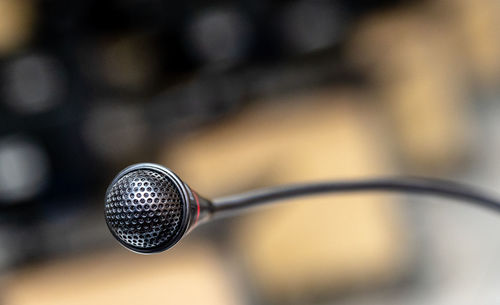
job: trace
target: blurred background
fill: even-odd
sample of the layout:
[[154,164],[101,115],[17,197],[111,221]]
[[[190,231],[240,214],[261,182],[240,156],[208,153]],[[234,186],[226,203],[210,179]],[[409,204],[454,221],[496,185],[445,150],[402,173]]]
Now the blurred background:
[[143,256],[124,250],[109,234],[103,218],[103,196],[109,181],[123,168],[136,162],[156,162],[169,167],[201,194],[209,198],[265,186],[296,182],[394,175],[427,175],[472,183],[494,193],[500,185],[500,2],[496,0],[430,0],[426,1],[366,0],[221,1],[109,0],[0,0],[0,304],[215,304],[219,305],[282,304],[500,304],[500,218],[489,211],[440,199],[377,194],[346,195],[298,200],[293,204],[259,209],[244,216],[204,225],[170,251],[159,255]]

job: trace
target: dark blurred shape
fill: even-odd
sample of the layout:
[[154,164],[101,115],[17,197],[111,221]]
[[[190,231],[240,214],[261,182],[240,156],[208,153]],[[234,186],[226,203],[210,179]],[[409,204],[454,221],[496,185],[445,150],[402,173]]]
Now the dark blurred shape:
[[147,146],[147,123],[144,119],[141,108],[137,105],[120,103],[119,101],[109,101],[105,100],[99,102],[93,106],[83,123],[82,130],[82,134],[88,150],[101,160],[115,164],[129,160],[145,150],[151,149]]
[[346,11],[342,9],[338,2],[334,2],[325,0],[300,0],[290,4],[284,9],[281,19],[284,39],[293,50],[298,53],[304,53],[319,50],[331,46],[340,41],[344,34],[346,18]]
[[252,29],[249,20],[242,14],[233,8],[221,7],[217,8],[212,8],[203,10],[193,17],[187,31],[189,50],[197,58],[202,62],[208,64],[220,63],[228,65],[234,64],[244,59],[252,42]]
[[36,53],[21,57],[8,63],[4,69],[3,76],[5,81],[3,86],[6,96],[5,103],[13,110],[20,113],[28,114],[42,112],[55,107],[57,103],[62,102],[62,97],[66,90],[66,74],[61,64],[55,58]]
[[[103,81],[113,88],[129,92],[143,92],[152,87],[159,71],[159,66],[157,50],[152,43],[150,38],[146,35],[136,34],[122,36],[112,38],[105,42],[99,50],[99,57],[96,63],[100,66],[98,70],[102,72],[103,77]],[[162,57],[167,54],[161,54]]]
[[50,177],[50,170],[47,157],[42,148],[33,141],[24,137],[9,137],[0,139],[0,203],[9,204],[30,199],[40,193],[48,182]]

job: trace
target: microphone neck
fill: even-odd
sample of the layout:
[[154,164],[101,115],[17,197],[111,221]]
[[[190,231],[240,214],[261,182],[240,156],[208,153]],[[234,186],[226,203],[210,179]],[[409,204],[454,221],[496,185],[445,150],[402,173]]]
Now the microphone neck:
[[301,197],[331,193],[349,193],[363,191],[390,192],[429,195],[451,198],[471,203],[477,205],[493,209],[500,212],[500,202],[492,197],[486,195],[481,191],[471,186],[454,182],[439,179],[418,177],[396,177],[392,178],[379,178],[362,180],[342,181],[337,181],[291,185],[262,189],[240,194],[215,199],[210,204],[211,208],[210,210],[211,218],[221,218],[233,215],[249,208],[279,201]]

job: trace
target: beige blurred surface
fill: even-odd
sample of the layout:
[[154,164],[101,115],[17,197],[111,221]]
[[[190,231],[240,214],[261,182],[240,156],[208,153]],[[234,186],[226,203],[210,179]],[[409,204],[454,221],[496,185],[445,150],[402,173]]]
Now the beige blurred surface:
[[370,69],[369,73],[374,81],[374,93],[379,99],[381,108],[387,115],[387,124],[392,127],[391,135],[396,136],[396,145],[405,163],[413,172],[424,173],[445,171],[455,167],[469,155],[471,142],[471,120],[467,96],[465,54],[461,50],[455,29],[449,27],[423,9],[412,8],[393,11],[368,18],[358,28],[350,44],[350,57],[355,64]]
[[0,0],[0,56],[8,55],[22,47],[28,42],[32,35],[35,16],[35,5],[34,1],[28,0]]
[[[387,174],[392,172],[387,148],[383,140],[383,133],[377,121],[376,111],[363,103],[365,97],[351,90],[326,90],[313,93],[284,97],[272,104],[259,104],[205,132],[185,139],[165,160],[164,164],[172,164],[183,178],[199,191],[212,196],[253,187],[305,181],[352,178]],[[303,200],[253,214],[240,223],[234,235],[234,240],[255,285],[266,295],[274,299],[306,299],[317,294],[332,294],[350,286],[378,285],[397,280],[406,270],[408,244],[396,202],[389,197],[362,195]]]
[[118,247],[115,251],[97,254],[25,268],[5,277],[1,300],[2,304],[11,305],[48,304],[52,305],[61,304],[166,304],[233,305],[242,304],[242,297],[238,294],[236,284],[228,274],[227,269],[217,253],[210,245],[198,243],[194,245],[184,244],[162,255],[139,255]]
[[[176,146],[165,146],[165,154],[159,161],[169,166],[187,180],[196,189],[203,190],[207,196],[221,195],[255,185],[266,185],[284,177],[289,172],[298,172],[303,163],[308,163],[313,156],[317,161],[320,157],[322,162],[317,162],[316,168],[331,167],[327,172],[314,177],[303,176],[300,180],[337,177],[339,174],[345,177],[356,177],[369,175],[373,173],[385,174],[393,172],[390,163],[392,155],[388,147],[390,140],[384,142],[385,132],[379,123],[379,111],[376,105],[369,105],[369,97],[353,89],[338,88],[307,92],[275,98],[271,101],[256,102],[238,114],[230,116],[206,129],[175,140]],[[342,158],[351,158],[359,160],[356,169],[377,163],[370,172],[351,171],[351,165],[344,164]],[[293,163],[288,158],[295,159]]]
[[483,89],[495,89],[498,85],[500,78],[500,20],[499,16],[500,12],[500,1],[496,0],[440,0],[430,3],[439,18],[440,15],[445,21],[450,29],[453,30],[460,44],[458,49],[450,50],[448,54],[462,52],[466,57],[466,61],[460,63],[470,69],[470,75],[476,79],[473,81]]

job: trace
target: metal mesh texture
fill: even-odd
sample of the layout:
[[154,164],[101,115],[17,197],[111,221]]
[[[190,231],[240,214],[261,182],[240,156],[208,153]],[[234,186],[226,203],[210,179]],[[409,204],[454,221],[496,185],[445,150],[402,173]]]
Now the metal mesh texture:
[[163,174],[150,170],[140,170],[128,173],[111,186],[107,195],[105,206],[105,218],[110,228],[122,242],[140,249],[154,248],[171,242],[181,228],[183,213],[183,204],[181,195],[179,190],[170,178]]

